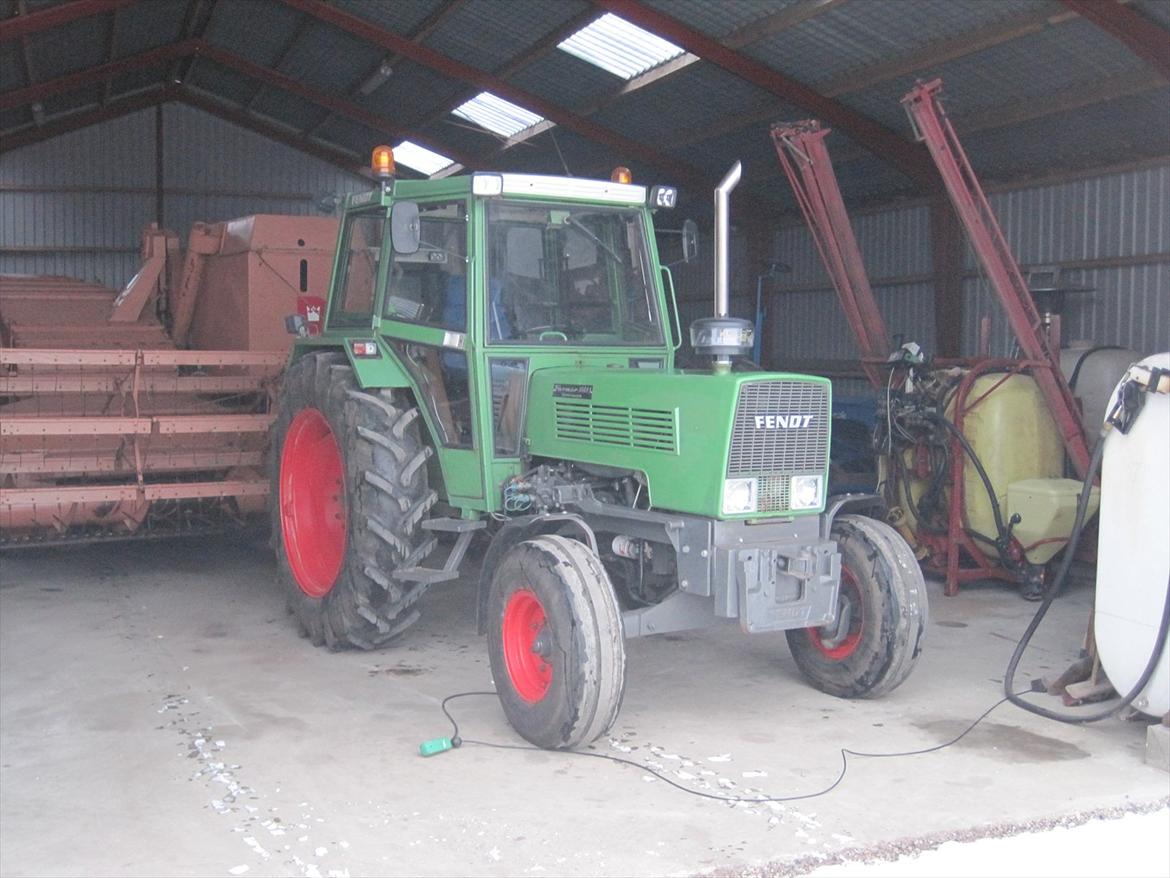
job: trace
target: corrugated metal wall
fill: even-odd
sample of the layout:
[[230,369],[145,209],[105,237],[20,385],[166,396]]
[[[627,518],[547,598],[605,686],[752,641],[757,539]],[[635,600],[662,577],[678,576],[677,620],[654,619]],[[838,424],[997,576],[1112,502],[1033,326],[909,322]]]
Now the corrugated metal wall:
[[[1062,283],[1093,288],[1090,293],[1068,295],[1061,310],[1063,338],[1126,346],[1146,354],[1170,349],[1170,164],[1100,177],[993,194],[989,198],[1014,254],[1023,266],[1064,265]],[[1013,340],[999,304],[982,278],[970,278],[966,283],[965,350],[976,350],[980,316],[992,316],[992,353],[1007,353]],[[977,264],[969,253],[967,268],[974,270]]]
[[[1017,259],[1024,268],[1052,266],[1062,269],[1062,283],[1093,287],[1094,292],[1068,296],[1063,308],[1064,339],[1088,338],[1098,343],[1128,346],[1145,353],[1170,349],[1170,163],[1089,178],[1011,189],[988,196]],[[933,283],[923,278],[932,272],[929,209],[923,205],[864,212],[854,216],[855,233],[890,333],[934,349]],[[776,253],[792,270],[781,276],[777,293],[769,299],[779,318],[774,321],[770,350],[775,361],[856,359],[857,349],[806,229],[801,225],[782,228],[777,234]],[[978,275],[974,255],[968,251],[963,353],[976,353],[981,316],[992,316],[992,352],[1007,353],[1012,339],[998,302]]]
[[[0,155],[0,272],[69,275],[120,288],[135,272],[141,230],[155,219],[155,110],[149,109]],[[315,214],[319,197],[368,188],[368,181],[300,152],[188,106],[174,104],[163,107],[164,177],[164,224],[184,241],[194,220],[217,221],[254,213]]]

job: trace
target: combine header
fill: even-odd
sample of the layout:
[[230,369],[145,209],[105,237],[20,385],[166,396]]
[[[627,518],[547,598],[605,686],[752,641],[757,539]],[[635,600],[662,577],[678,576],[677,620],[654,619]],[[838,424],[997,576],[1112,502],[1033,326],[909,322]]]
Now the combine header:
[[142,268],[122,291],[63,277],[0,276],[0,546],[150,537],[245,527],[263,520],[268,486],[263,461],[276,386],[289,347],[282,317],[297,309],[297,299],[328,287],[337,222],[328,218],[258,216],[194,228],[185,261],[181,259],[175,236],[151,228],[144,236]]

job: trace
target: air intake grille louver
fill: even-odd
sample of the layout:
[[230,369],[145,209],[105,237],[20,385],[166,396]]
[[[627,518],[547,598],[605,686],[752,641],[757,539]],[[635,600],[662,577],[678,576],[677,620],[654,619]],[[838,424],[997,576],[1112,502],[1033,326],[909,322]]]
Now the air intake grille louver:
[[677,452],[677,429],[674,411],[596,404],[587,401],[557,400],[555,404],[555,426],[558,439],[579,441],[670,452]]
[[763,381],[742,384],[735,412],[727,473],[728,478],[754,476],[760,479],[759,512],[782,512],[788,509],[788,482],[791,475],[823,473],[827,467],[829,428],[829,392],[827,386],[819,383],[795,381]]

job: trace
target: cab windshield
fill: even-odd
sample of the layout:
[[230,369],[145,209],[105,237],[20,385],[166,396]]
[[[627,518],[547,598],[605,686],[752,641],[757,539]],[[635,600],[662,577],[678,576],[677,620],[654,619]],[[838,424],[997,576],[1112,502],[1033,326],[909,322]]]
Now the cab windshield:
[[552,205],[492,200],[487,205],[489,339],[492,343],[661,346],[663,334],[642,218],[640,210],[566,204]]

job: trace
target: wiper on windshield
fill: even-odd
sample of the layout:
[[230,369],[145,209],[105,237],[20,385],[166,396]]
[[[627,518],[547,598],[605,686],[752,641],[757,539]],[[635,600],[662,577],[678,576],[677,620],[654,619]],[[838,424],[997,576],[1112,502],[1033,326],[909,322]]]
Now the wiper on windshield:
[[578,220],[570,214],[566,214],[564,218],[565,222],[572,225],[591,239],[596,245],[605,250],[618,264],[625,265],[625,262],[619,254],[609,245],[604,242],[588,228]]

